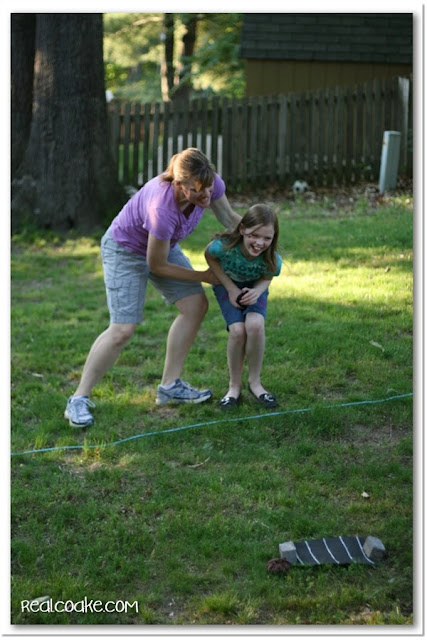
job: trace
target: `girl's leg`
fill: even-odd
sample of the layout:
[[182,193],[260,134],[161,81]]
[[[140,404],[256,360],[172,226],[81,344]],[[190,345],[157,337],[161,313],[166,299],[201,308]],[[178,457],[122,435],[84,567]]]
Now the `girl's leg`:
[[245,324],[241,322],[237,322],[229,325],[229,336],[227,346],[227,356],[230,379],[228,392],[224,395],[232,397],[237,399],[240,395],[241,389],[241,382],[245,353],[246,335]]
[[129,341],[133,334],[137,325],[128,323],[112,323],[96,340],[92,346],[87,358],[79,385],[74,396],[89,396],[93,388],[96,384],[112,366],[127,342]]
[[245,325],[247,337],[246,344],[246,355],[248,363],[249,377],[249,386],[252,391],[257,397],[266,392],[265,388],[262,386],[260,378],[265,347],[265,327],[264,318],[260,313],[251,313],[246,314]]
[[186,356],[196,336],[202,321],[206,314],[208,309],[208,301],[204,293],[200,293],[182,298],[175,303],[179,313],[170,328],[167,341],[166,356],[161,384],[166,386],[171,384],[178,378],[180,378]]

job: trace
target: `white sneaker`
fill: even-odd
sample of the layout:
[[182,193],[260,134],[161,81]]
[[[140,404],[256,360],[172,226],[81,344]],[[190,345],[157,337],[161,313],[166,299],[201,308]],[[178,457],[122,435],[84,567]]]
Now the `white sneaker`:
[[68,400],[65,412],[64,413],[64,417],[69,420],[70,426],[77,427],[84,427],[92,425],[94,423],[94,419],[88,408],[95,408],[95,403],[90,400],[88,396],[79,396],[75,397],[71,396]]
[[183,403],[200,403],[205,401],[212,397],[212,393],[210,389],[199,390],[190,386],[189,384],[177,378],[172,388],[166,389],[159,385],[157,389],[156,403],[159,405],[163,405],[170,402]]

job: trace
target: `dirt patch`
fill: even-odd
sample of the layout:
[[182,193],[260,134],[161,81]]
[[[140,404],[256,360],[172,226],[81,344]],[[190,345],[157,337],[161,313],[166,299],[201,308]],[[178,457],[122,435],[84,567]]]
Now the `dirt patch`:
[[299,202],[323,205],[329,209],[338,213],[344,209],[352,209],[362,199],[366,200],[369,206],[374,209],[380,206],[386,206],[397,196],[413,194],[413,184],[411,178],[399,179],[396,190],[380,194],[377,183],[362,183],[354,185],[331,187],[317,187],[309,185],[307,190],[296,195],[291,188],[283,188],[275,186],[237,193],[232,191],[227,194],[232,207],[241,208],[248,207],[257,202],[262,202],[272,206],[278,203],[292,205]]
[[408,425],[394,424],[392,420],[384,424],[379,424],[373,428],[362,424],[353,425],[350,432],[341,435],[340,440],[344,442],[351,442],[360,445],[380,446],[396,444],[403,438],[408,437],[412,432],[412,426]]

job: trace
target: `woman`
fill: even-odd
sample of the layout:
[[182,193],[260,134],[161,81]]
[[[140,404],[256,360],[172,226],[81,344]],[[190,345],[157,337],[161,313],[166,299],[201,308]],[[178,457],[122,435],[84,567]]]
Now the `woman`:
[[228,229],[237,225],[241,218],[232,210],[225,193],[225,184],[203,153],[195,148],[189,148],[173,156],[165,173],[150,180],[128,201],[102,238],[101,246],[108,305],[110,313],[110,326],[94,342],[85,364],[80,383],[73,396],[68,399],[65,415],[72,427],[85,427],[94,423],[90,410],[94,405],[89,396],[93,388],[113,364],[141,321],[148,279],[162,293],[166,303],[175,305],[179,313],[170,328],[167,340],[166,355],[161,383],[158,387],[156,402],[161,405],[171,402],[203,402],[211,397],[212,391],[195,389],[180,379],[185,359],[208,308],[208,302],[201,283],[216,284],[218,280],[210,269],[195,271],[177,243],[188,236],[201,220],[205,208],[210,207],[220,223]]

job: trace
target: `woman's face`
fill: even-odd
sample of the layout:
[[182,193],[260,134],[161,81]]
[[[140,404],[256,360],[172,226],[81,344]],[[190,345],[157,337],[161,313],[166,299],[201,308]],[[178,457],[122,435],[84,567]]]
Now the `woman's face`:
[[213,188],[213,182],[210,186],[203,188],[200,182],[197,179],[191,178],[187,181],[178,183],[182,193],[187,201],[194,205],[202,207],[207,207],[210,205]]
[[255,258],[265,251],[271,244],[274,238],[274,228],[272,224],[267,224],[269,225],[257,226],[247,228],[240,224],[240,230],[243,240],[242,252],[247,258],[251,259]]

